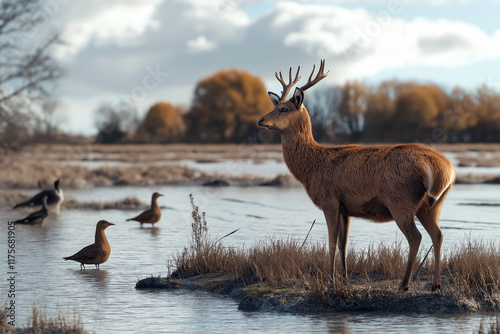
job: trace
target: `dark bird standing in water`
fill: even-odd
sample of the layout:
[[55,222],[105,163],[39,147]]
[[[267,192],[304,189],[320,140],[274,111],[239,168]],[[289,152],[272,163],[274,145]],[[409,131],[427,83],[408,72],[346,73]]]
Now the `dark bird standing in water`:
[[85,247],[75,254],[68,257],[64,257],[64,260],[72,260],[81,263],[81,268],[85,269],[85,264],[95,264],[96,268],[99,268],[99,265],[107,261],[110,255],[111,251],[110,245],[105,235],[104,231],[107,227],[115,224],[109,222],[105,220],[100,220],[96,226],[95,239],[95,243]]
[[47,203],[47,196],[44,196],[42,200],[42,208],[38,211],[32,213],[22,219],[14,221],[14,224],[25,224],[29,225],[42,224],[48,216]]
[[[30,199],[24,202],[15,205],[14,208],[15,209],[19,207],[36,206],[42,205],[42,200],[46,195],[47,201],[46,203],[49,208],[56,207],[56,212],[59,213],[61,205],[64,199],[63,191],[59,187],[60,180],[59,179],[54,182],[54,189],[44,190],[34,196]],[[40,187],[40,182],[39,185]]]
[[133,220],[138,222],[141,223],[141,228],[144,223],[148,223],[153,224],[159,221],[161,217],[161,210],[157,202],[157,198],[164,195],[157,193],[159,192],[155,192],[152,196],[151,205],[150,209],[146,210],[136,217],[135,218],[127,219],[127,221]]

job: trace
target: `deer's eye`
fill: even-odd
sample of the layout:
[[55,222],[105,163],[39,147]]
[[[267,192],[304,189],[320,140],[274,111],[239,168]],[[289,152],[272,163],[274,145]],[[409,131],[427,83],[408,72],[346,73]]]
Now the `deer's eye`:
[[288,112],[288,109],[287,108],[284,108],[280,109],[280,112]]

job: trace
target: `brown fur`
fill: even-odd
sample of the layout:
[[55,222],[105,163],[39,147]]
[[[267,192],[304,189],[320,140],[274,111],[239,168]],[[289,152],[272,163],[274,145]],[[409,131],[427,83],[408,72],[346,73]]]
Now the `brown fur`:
[[[304,185],[306,191],[314,204],[324,212],[328,227],[330,259],[330,273],[332,277],[337,243],[341,254],[343,278],[347,279],[345,257],[349,225],[351,216],[382,222],[394,220],[407,239],[410,247],[408,263],[401,285],[402,290],[407,290],[422,236],[416,227],[414,217],[417,216],[433,240],[435,256],[435,267],[433,289],[440,288],[440,253],[442,241],[442,233],[439,227],[439,216],[443,202],[455,179],[455,171],[450,161],[437,151],[423,144],[404,144],[389,146],[370,146],[350,145],[328,146],[320,145],[313,139],[311,122],[307,111],[302,104],[297,110],[293,97],[287,102],[283,96],[274,110],[259,120],[258,124],[262,127],[271,129],[281,135],[284,160],[291,173]],[[283,108],[289,109],[282,113]]]

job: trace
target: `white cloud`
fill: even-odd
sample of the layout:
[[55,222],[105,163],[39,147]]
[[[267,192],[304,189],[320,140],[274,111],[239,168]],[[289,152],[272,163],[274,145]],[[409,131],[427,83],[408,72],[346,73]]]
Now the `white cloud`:
[[188,51],[188,52],[192,53],[196,53],[209,52],[215,50],[218,44],[214,41],[209,40],[203,35],[199,35],[196,39],[187,41]]
[[[433,66],[454,67],[479,61],[500,58],[500,42],[498,30],[492,37],[471,24],[443,19],[434,21],[421,18],[410,21],[404,21],[387,9],[381,16],[373,16],[363,9],[351,10],[336,6],[306,5],[295,3],[281,3],[275,7],[275,27],[281,30],[284,26],[289,31],[282,36],[284,45],[303,51],[312,56],[334,59],[338,66],[342,66],[342,74],[347,77],[369,76],[388,69],[406,66]],[[288,20],[292,15],[297,20]]]
[[[59,17],[65,36],[74,47],[68,62],[68,75],[66,96],[78,95],[80,85],[94,88],[100,97],[117,96],[142,83],[146,73],[144,68],[157,66],[171,74],[155,90],[147,93],[139,106],[140,110],[154,103],[159,96],[168,101],[178,101],[181,95],[188,102],[194,86],[198,80],[219,70],[234,67],[247,70],[271,84],[270,90],[280,90],[273,72],[287,70],[289,66],[302,65],[304,81],[312,64],[324,58],[332,73],[325,81],[330,83],[369,77],[389,70],[431,66],[453,68],[492,59],[500,59],[500,29],[491,35],[469,23],[444,19],[439,20],[422,18],[404,20],[399,15],[402,9],[384,0],[382,10],[373,13],[361,8],[346,8],[328,1],[317,4],[300,0],[274,3],[262,13],[250,19],[243,9],[247,0],[156,0],[152,2],[139,0],[109,0],[105,2],[71,2],[62,7]],[[92,110],[96,108],[95,98],[87,99],[78,97],[79,110]],[[186,90],[182,95],[179,86]]]
[[[86,2],[74,3],[73,7],[65,6],[61,6],[62,16],[68,15],[71,19],[60,24],[64,26],[62,38],[67,44],[67,45],[59,49],[57,54],[61,59],[73,56],[83,49],[93,40],[98,45],[102,46],[112,44],[123,46],[131,45],[136,43],[136,38],[144,34],[148,29],[154,30],[159,28],[159,22],[153,19],[153,16],[157,7],[164,0],[158,0],[144,1],[135,0],[131,1],[108,1],[105,3]],[[70,11],[70,13],[65,13],[65,11]]]

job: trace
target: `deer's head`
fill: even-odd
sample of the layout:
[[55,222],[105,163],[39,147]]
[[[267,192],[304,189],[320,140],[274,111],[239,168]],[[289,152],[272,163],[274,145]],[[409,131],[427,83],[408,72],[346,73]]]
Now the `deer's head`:
[[286,85],[281,72],[274,74],[283,87],[281,97],[272,92],[268,92],[274,107],[272,111],[257,121],[258,125],[263,128],[267,128],[280,134],[284,134],[288,130],[304,124],[304,118],[308,119],[307,110],[303,107],[304,95],[304,91],[311,87],[328,75],[329,71],[325,74],[324,71],[325,60],[321,60],[321,64],[318,72],[314,80],[312,78],[315,68],[314,66],[309,78],[308,83],[301,87],[296,87],[292,97],[287,100],[286,98],[292,87],[301,79],[299,75],[300,65],[294,78],[292,81],[292,68],[290,68],[289,75],[289,81]]

